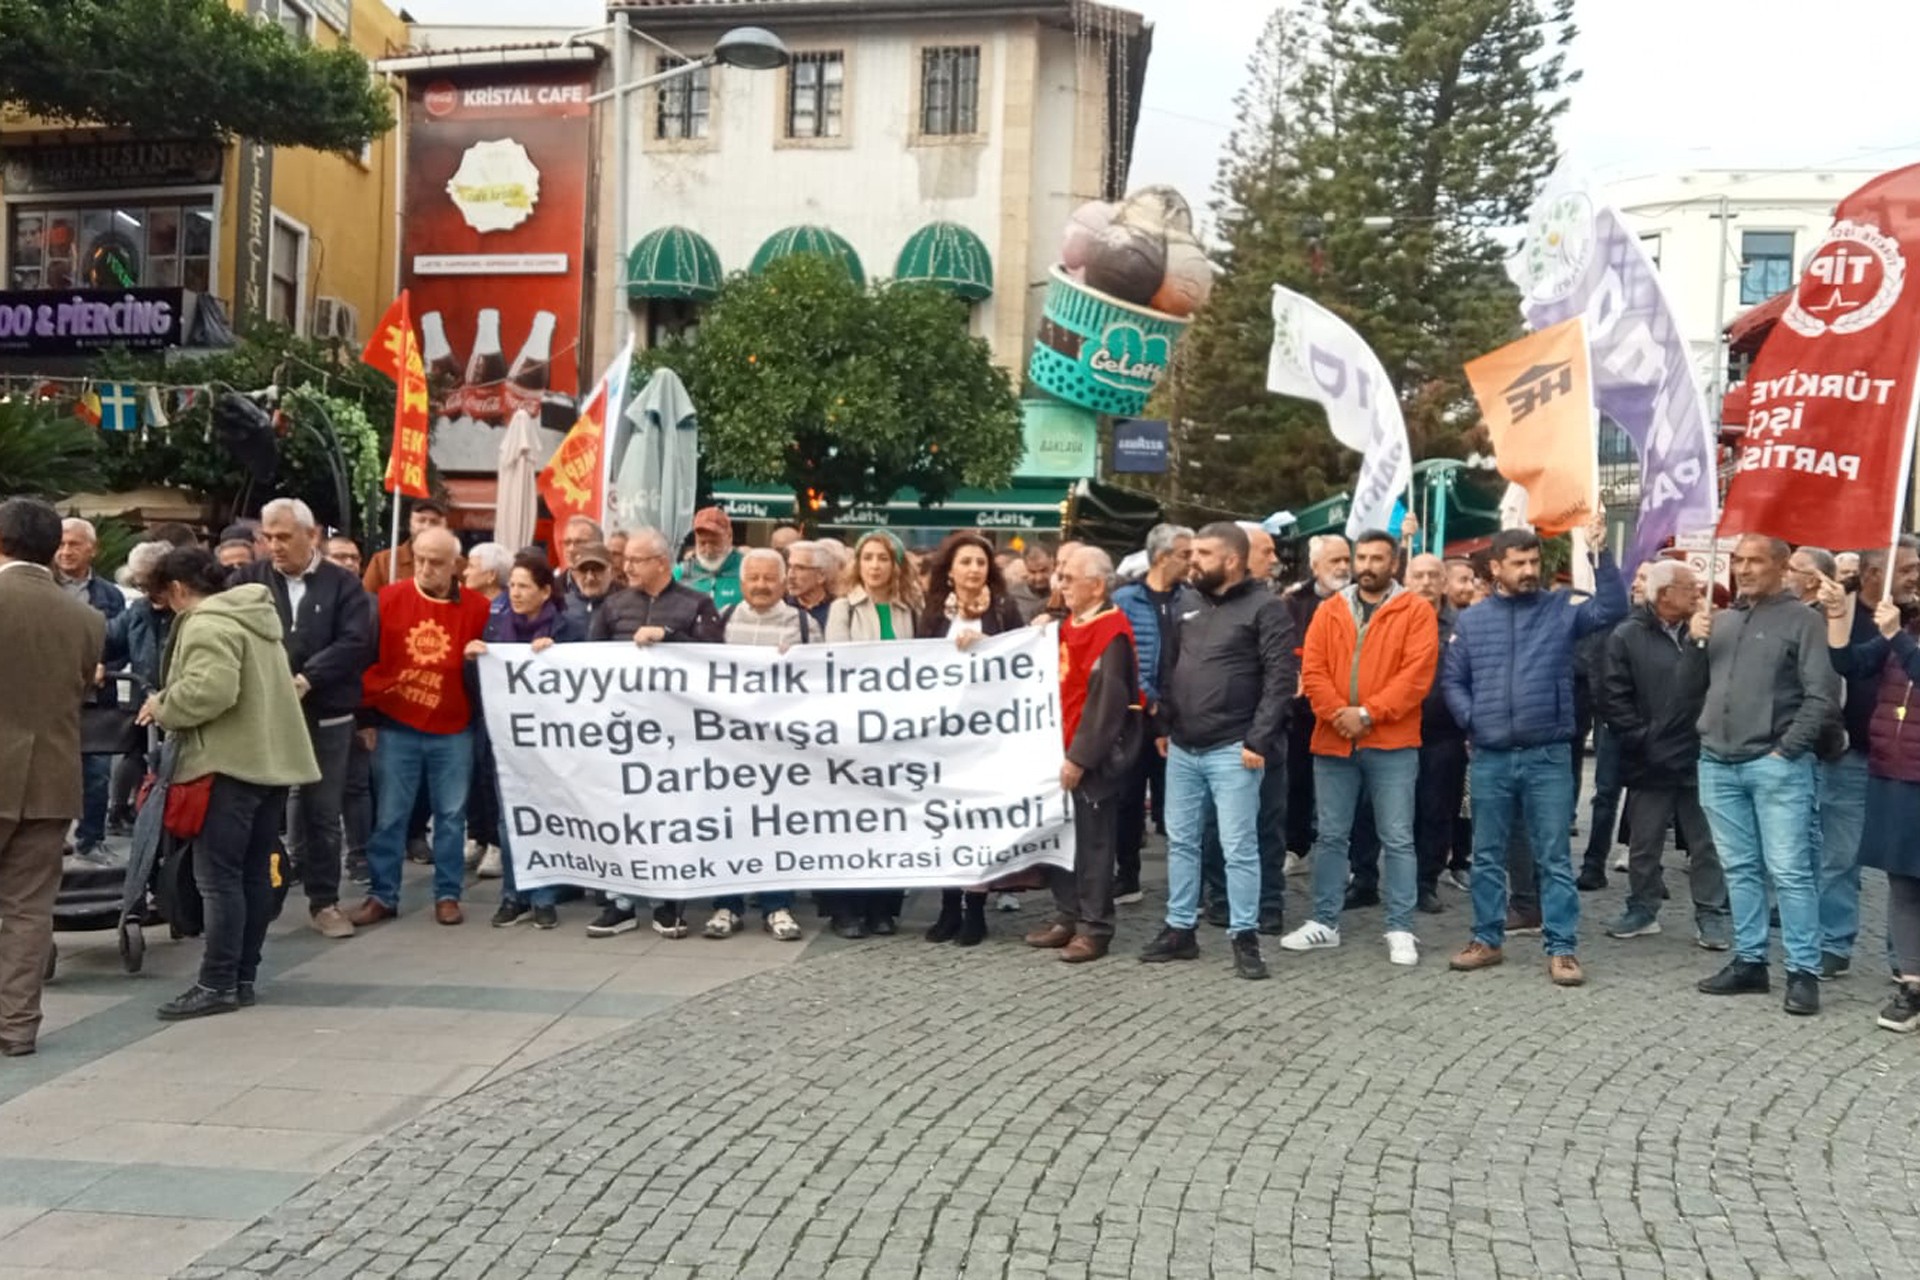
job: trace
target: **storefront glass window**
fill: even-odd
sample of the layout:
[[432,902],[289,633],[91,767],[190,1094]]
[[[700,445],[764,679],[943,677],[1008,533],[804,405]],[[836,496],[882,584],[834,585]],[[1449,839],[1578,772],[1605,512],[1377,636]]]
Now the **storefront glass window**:
[[209,288],[214,241],[213,211],[210,202],[153,205],[120,203],[68,209],[18,205],[8,210],[9,288],[20,289],[161,287],[181,285],[204,292]]

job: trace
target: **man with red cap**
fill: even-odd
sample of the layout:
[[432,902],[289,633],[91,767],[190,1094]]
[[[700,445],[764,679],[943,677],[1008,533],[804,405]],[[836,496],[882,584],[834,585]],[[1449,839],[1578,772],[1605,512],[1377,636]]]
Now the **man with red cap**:
[[709,596],[720,610],[739,603],[742,598],[740,575],[742,553],[734,548],[732,524],[725,512],[718,506],[710,506],[697,511],[693,523],[694,547],[692,556],[675,567],[674,577],[685,585]]

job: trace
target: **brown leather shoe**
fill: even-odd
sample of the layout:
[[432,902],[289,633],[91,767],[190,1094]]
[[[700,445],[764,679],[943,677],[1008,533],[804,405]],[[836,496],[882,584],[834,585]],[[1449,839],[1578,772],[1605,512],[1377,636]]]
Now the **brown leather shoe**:
[[1057,922],[1053,922],[1026,934],[1025,939],[1026,945],[1039,949],[1056,949],[1065,947],[1075,939],[1075,932],[1071,927]]
[[435,903],[434,911],[436,922],[445,926],[461,925],[464,921],[464,915],[458,900],[440,900]]
[[1576,957],[1569,955],[1549,956],[1547,962],[1548,973],[1553,984],[1564,987],[1576,987],[1584,984],[1585,979],[1583,970]]
[[0,1057],[22,1057],[34,1055],[37,1051],[35,1042],[31,1040],[22,1041],[0,1040]]
[[1105,938],[1096,938],[1083,935],[1075,935],[1069,943],[1061,950],[1060,956],[1061,962],[1073,964],[1084,963],[1102,958],[1108,954],[1109,940]]
[[367,927],[397,916],[396,910],[375,899],[368,897],[347,916],[349,922],[356,927]]
[[1502,948],[1490,947],[1478,940],[1474,940],[1450,959],[1450,968],[1457,971],[1473,971],[1500,965],[1505,961]]

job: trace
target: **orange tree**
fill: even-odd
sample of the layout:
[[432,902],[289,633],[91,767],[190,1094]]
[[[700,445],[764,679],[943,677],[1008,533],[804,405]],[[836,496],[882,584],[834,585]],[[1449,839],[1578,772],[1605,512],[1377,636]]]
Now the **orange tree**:
[[812,520],[828,519],[852,505],[886,502],[899,488],[914,488],[928,504],[945,500],[960,486],[995,487],[1007,484],[1023,450],[1020,402],[1005,371],[993,363],[986,342],[969,334],[963,304],[928,284],[888,283],[862,288],[837,261],[796,254],[772,263],[762,274],[733,276],[690,336],[645,354],[647,363],[671,367],[684,379],[699,414],[702,461],[707,474],[747,483],[784,485],[796,495],[797,510]]

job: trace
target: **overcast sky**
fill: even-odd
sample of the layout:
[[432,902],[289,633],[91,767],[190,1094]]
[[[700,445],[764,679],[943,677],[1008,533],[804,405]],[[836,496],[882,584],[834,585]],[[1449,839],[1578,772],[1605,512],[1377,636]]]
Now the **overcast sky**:
[[[1920,54],[1920,5],[1906,0],[1583,0],[1576,3],[1580,33],[1570,62],[1584,73],[1562,127],[1563,148],[1600,181],[1674,168],[1749,167],[1890,167],[1920,158],[1920,113],[1912,109],[1913,60]],[[1173,182],[1198,206],[1207,203],[1248,55],[1275,0],[1120,0],[1156,23],[1155,41],[1133,173],[1134,183]],[[405,0],[405,7],[421,22],[516,21],[536,9],[541,22],[591,24],[605,19],[597,0]]]

